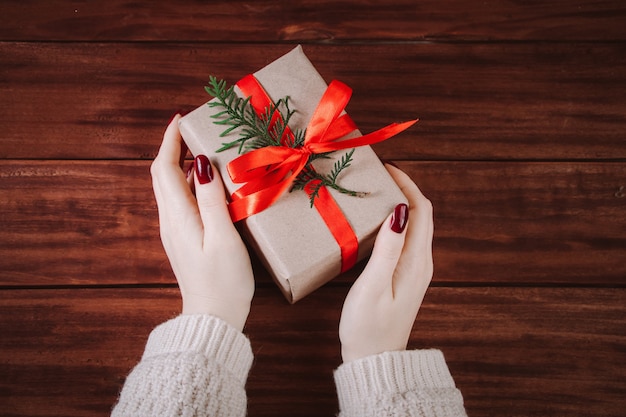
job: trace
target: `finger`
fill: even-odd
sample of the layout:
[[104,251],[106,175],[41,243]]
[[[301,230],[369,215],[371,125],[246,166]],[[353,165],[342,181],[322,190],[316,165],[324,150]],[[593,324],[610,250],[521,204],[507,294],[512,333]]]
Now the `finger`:
[[428,277],[428,283],[432,275],[433,262],[432,255],[432,244],[434,228],[432,203],[425,197],[421,191],[408,175],[399,169],[392,166],[385,165],[390,174],[409,201],[411,222],[408,226],[406,239],[399,265],[403,273],[397,274],[398,281],[393,284],[399,286],[408,285],[415,286],[417,279]]
[[160,146],[156,159],[163,160],[178,166],[181,158],[183,147],[186,153],[186,146],[183,144],[182,137],[178,128],[178,122],[181,116],[177,114],[172,119],[168,125],[164,133],[163,140]]
[[177,115],[168,126],[163,136],[163,140],[158,153],[151,166],[152,182],[159,213],[159,217],[162,230],[177,230],[172,224],[191,225],[199,223],[199,219],[195,201],[188,185],[184,174],[179,165],[183,140],[178,129],[178,122],[179,116]]
[[418,187],[407,174],[394,167],[390,168],[396,171],[392,176],[406,197],[409,203],[411,214],[412,224],[409,229],[408,234],[417,235],[408,242],[408,249],[411,250],[413,245],[424,248],[432,242],[433,223],[433,210],[431,202],[426,198]]
[[228,209],[224,187],[218,171],[214,169],[209,159],[204,155],[198,155],[195,159],[194,163],[195,167],[195,185],[196,197],[200,214],[204,228],[204,242],[205,246],[216,242],[216,236],[222,240],[228,237],[230,233],[237,233],[232,222]]
[[408,223],[408,208],[406,204],[399,204],[388,217],[381,227],[376,238],[372,254],[364,271],[359,279],[361,288],[377,293],[381,293],[385,291],[393,290],[392,282],[395,270],[403,249],[406,233],[406,227]]

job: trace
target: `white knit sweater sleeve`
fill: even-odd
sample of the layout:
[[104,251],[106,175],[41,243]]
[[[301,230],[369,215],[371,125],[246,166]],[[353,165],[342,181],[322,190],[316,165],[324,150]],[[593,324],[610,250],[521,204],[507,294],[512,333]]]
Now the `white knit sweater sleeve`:
[[341,417],[398,416],[435,416],[439,417],[466,416],[461,393],[456,387],[441,350],[416,350],[410,351],[387,352],[343,364],[335,371],[334,376],[337,388]]
[[252,365],[253,356],[249,341],[242,333],[216,317],[205,315],[182,315],[155,328],[150,335],[142,359],[129,375],[122,390],[119,400],[111,416],[245,416],[247,405],[245,385],[249,371]]

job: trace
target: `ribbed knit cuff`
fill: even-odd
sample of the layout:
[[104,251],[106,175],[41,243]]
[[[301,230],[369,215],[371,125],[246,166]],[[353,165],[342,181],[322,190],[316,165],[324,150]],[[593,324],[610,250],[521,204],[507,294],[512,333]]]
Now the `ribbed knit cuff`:
[[429,350],[401,351],[389,352],[371,356],[343,364],[335,371],[334,376],[337,388],[340,410],[350,409],[362,405],[364,399],[373,398],[407,392],[419,388],[455,388],[455,384],[441,351],[433,349]]
[[181,315],[158,326],[151,332],[144,352],[143,359],[162,354],[176,352],[195,351],[212,358],[229,370],[244,384],[253,361],[253,356],[249,339],[236,329],[219,318],[208,315]]

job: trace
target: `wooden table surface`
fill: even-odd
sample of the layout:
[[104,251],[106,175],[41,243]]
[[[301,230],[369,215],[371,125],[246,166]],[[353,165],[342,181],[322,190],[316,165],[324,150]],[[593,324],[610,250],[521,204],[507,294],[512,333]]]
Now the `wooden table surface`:
[[[232,82],[261,67],[300,44],[326,80],[341,79],[355,90],[348,110],[362,131],[369,132],[389,122],[419,117],[421,123],[398,138],[373,146],[378,155],[407,171],[433,202],[435,210],[435,277],[412,333],[410,348],[441,348],[471,416],[626,416],[626,4],[621,1],[556,0],[545,2],[431,0],[416,1],[164,1],[139,2],[107,1],[2,1],[0,9],[0,416],[106,416],[130,370],[138,361],[151,328],[180,311],[177,286],[161,246],[149,170],[169,117],[178,109],[191,110],[209,99],[203,89],[211,73]],[[247,328],[256,359],[247,384],[250,416],[333,416],[338,408],[331,372],[340,362],[337,326],[342,302],[357,271],[339,278],[291,307],[262,268],[257,267],[257,288]]]

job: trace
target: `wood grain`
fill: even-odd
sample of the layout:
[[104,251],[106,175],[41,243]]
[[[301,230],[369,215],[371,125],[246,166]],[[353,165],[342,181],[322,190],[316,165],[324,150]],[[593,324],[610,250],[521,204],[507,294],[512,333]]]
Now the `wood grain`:
[[5,162],[0,169],[1,185],[3,198],[0,207],[2,223],[0,234],[3,284],[28,285],[108,284],[114,283],[163,282],[164,271],[169,271],[169,265],[160,244],[156,206],[152,193],[148,163],[125,162],[37,161]]
[[460,40],[485,41],[520,40],[625,40],[626,7],[620,1],[552,1],[544,3],[504,1],[468,2],[459,0],[429,1],[392,0],[378,1],[318,1],[280,2],[268,0],[244,1],[180,2],[154,1],[145,3],[115,0],[105,3],[85,3],[55,0],[46,2],[25,1],[0,3],[0,40],[107,41],[127,40],[140,41],[167,41],[176,40],[214,42],[262,42],[299,41],[332,43],[350,41],[456,41]]
[[[420,118],[420,123],[402,135],[375,146],[380,156],[387,159],[444,160],[626,160],[623,133],[626,129],[626,49],[624,44],[432,44],[400,45],[306,45],[305,51],[327,81],[340,79],[355,89],[348,110],[363,132],[370,132],[392,122]],[[151,159],[156,153],[166,122],[178,108],[190,110],[210,99],[203,89],[210,73],[234,82],[249,72],[253,72],[291,49],[293,45],[206,44],[12,43],[0,43],[0,104],[1,158],[34,159]]]
[[626,178],[626,165],[622,163],[519,163],[498,162],[448,163],[412,163],[400,164],[433,202],[435,210],[435,263],[437,267],[437,279],[443,281],[506,283],[520,283],[540,285],[559,283],[600,285],[604,284],[623,285],[626,274],[626,206],[621,186]]
[[[534,415],[551,416],[579,414],[577,398],[585,398],[585,415],[619,416],[626,404],[626,338],[623,333],[626,293],[625,289],[521,288],[432,288],[428,293],[411,338],[410,348],[439,348],[444,351],[458,387],[462,390],[469,415]],[[0,366],[0,395],[4,416],[107,415],[127,374],[139,359],[148,334],[155,325],[174,316],[180,307],[177,289],[71,289],[67,290],[0,290],[0,348],[4,354]],[[249,416],[334,415],[337,406],[331,371],[340,363],[337,324],[346,288],[333,287],[322,290],[291,307],[274,288],[258,288],[246,331],[252,342],[255,360],[248,383]],[[72,393],[72,401],[67,400],[68,393]]]
[[[619,190],[626,182],[626,165],[622,163],[544,163],[400,162],[400,166],[420,185],[435,207],[436,228],[434,249],[436,266],[435,282],[531,284],[622,285],[626,270],[626,206]],[[153,198],[147,161],[12,161],[6,161],[0,168],[0,274],[0,285],[19,286],[54,285],[107,285],[175,283],[160,243],[156,206]],[[267,274],[259,269],[258,280],[269,282]],[[355,271],[339,280],[351,283],[355,275]]]
[[[211,73],[232,83],[300,44],[326,81],[339,78],[355,90],[347,110],[365,134],[391,122],[420,117],[420,123],[402,135],[374,147],[380,158],[394,161],[416,181],[435,206],[435,276],[411,336],[411,348],[441,347],[471,416],[623,416],[626,405],[626,279],[626,6],[620,1],[556,0],[548,2],[429,0],[341,1],[125,1],[91,2],[0,1],[0,335],[0,413],[4,416],[108,416],[128,371],[139,361],[149,330],[180,311],[179,293],[158,236],[157,212],[150,185],[149,166],[158,149],[165,124],[175,110],[191,110],[209,99],[202,89]],[[331,371],[340,363],[337,324],[343,300],[361,265],[291,307],[257,262],[257,289],[247,329],[257,359],[247,384],[251,416],[336,415],[337,404]]]

